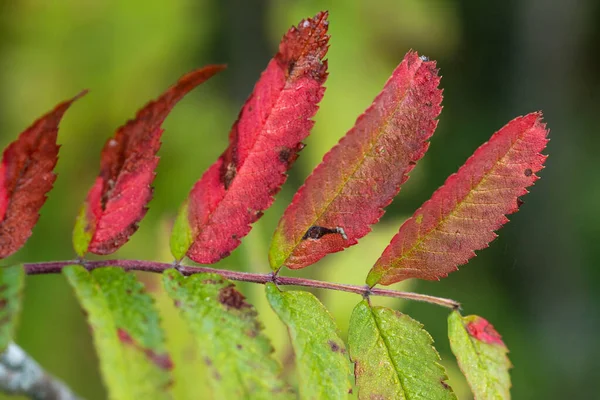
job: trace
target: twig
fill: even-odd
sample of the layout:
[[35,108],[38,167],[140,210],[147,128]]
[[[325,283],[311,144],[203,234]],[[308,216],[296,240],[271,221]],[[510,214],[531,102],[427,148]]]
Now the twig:
[[74,400],[78,399],[63,382],[45,372],[38,363],[26,354],[24,350],[14,343],[10,343],[4,352],[0,354],[0,389],[6,393],[24,395],[36,400]]
[[288,285],[327,289],[355,293],[365,296],[380,296],[400,298],[430,303],[453,309],[460,309],[460,304],[454,300],[410,292],[373,288],[366,286],[342,284],[309,279],[277,276],[271,273],[266,274],[242,272],[213,268],[188,266],[139,260],[115,260],[104,260],[92,261],[78,260],[30,263],[23,264],[27,274],[31,275],[40,274],[59,273],[65,266],[78,264],[89,270],[107,266],[117,266],[127,270],[133,270],[160,273],[169,268],[176,268],[183,274],[188,276],[198,273],[215,273],[231,280],[264,284],[268,282],[273,282],[280,286]]

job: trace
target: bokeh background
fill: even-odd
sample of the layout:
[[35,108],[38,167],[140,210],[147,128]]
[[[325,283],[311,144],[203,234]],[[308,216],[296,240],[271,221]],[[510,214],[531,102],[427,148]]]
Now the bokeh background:
[[[481,314],[494,324],[511,350],[514,399],[593,398],[600,369],[600,347],[596,339],[600,323],[600,244],[600,172],[598,168],[600,84],[600,2],[592,0],[527,0],[494,2],[447,0],[270,0],[128,0],[4,0],[0,2],[0,144],[5,145],[36,118],[61,101],[88,87],[91,93],[69,109],[58,136],[62,146],[57,170],[59,177],[28,245],[2,264],[73,258],[70,236],[75,215],[98,171],[100,150],[105,140],[146,102],[160,94],[183,73],[208,63],[228,63],[229,69],[190,94],[175,109],[166,122],[154,200],[136,236],[114,256],[169,261],[168,239],[173,216],[194,182],[224,149],[231,124],[287,28],[322,9],[330,9],[329,79],[314,130],[277,201],[233,255],[218,266],[258,272],[269,271],[266,254],[273,229],[294,192],[327,151],[352,126],[357,116],[368,106],[406,51],[412,48],[437,61],[443,75],[444,109],[429,151],[371,235],[349,250],[331,256],[296,275],[362,285],[367,272],[403,221],[494,132],[513,117],[541,109],[551,130],[547,166],[525,203],[490,248],[442,282],[408,282],[395,287],[461,300],[465,313]],[[105,398],[88,329],[71,290],[60,275],[28,277],[25,301],[17,341],[46,368],[88,399]],[[449,350],[446,334],[447,310],[428,305],[376,299],[376,303],[397,307],[422,322],[433,336],[460,399],[471,396]],[[290,381],[294,381],[292,358],[285,330],[266,303],[261,285],[241,285],[245,294],[256,305]],[[164,325],[177,360],[194,358],[185,330],[154,276],[141,274],[164,316]],[[322,292],[317,293],[333,313],[345,335],[351,310],[360,299],[356,295]],[[176,387],[183,393],[186,385],[198,385],[195,368],[186,369]]]

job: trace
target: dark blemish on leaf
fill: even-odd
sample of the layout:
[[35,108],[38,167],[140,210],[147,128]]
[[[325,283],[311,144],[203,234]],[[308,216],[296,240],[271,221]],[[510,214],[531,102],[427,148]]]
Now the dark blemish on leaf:
[[246,335],[251,338],[253,338],[257,336],[258,334],[259,333],[255,330],[248,330],[250,331],[246,331]]
[[286,164],[287,169],[297,160],[298,156],[298,152],[305,148],[305,144],[300,142],[293,148],[286,147],[282,147],[279,151],[278,158],[281,163]]
[[8,300],[6,298],[2,298],[1,300],[0,298],[0,309],[5,308],[8,303]]
[[342,354],[344,352],[340,347],[338,344],[331,340],[329,340],[328,343],[330,347],[333,352],[340,352],[341,350]]
[[517,198],[517,207],[520,208],[524,203],[524,202],[521,198]]
[[174,301],[174,305],[176,308],[180,308],[182,303],[181,302],[180,300],[176,300]]
[[213,376],[215,380],[220,381],[222,378],[220,374],[216,371],[214,371]]
[[226,189],[227,191],[231,184],[237,173],[235,165],[232,163],[228,163],[222,172],[222,178],[221,178],[224,185],[225,191]]
[[243,345],[237,344],[236,347],[238,350],[242,350],[243,347],[241,346]]
[[201,283],[206,284],[219,284],[223,282],[221,280],[207,279],[206,279],[201,281],[203,282]]
[[290,74],[291,76],[296,65],[296,60],[290,60],[288,68],[288,77]]
[[325,235],[330,234],[340,234],[344,240],[347,240],[347,236],[343,228],[337,227],[332,229],[324,227],[318,226],[311,226],[307,231],[303,237],[302,240],[311,239],[317,240]]
[[3,284],[1,285],[0,286],[0,292],[1,292],[5,291],[8,287],[7,284]]
[[245,302],[245,298],[240,292],[235,289],[233,285],[232,285],[221,288],[219,291],[218,300],[221,304],[231,308],[239,309],[252,307],[247,303]]
[[353,394],[353,390],[351,387],[348,391],[348,394]]
[[208,357],[204,357],[204,363],[208,366],[212,366],[212,360],[209,358]]
[[231,252],[229,251],[225,251],[227,252],[223,252],[219,254],[220,259],[221,259],[225,258],[229,256]]
[[126,289],[126,293],[127,295],[131,295],[132,294],[132,290],[130,289]]
[[533,172],[532,169],[528,168],[526,170],[525,168],[524,175],[527,177],[531,176]]
[[440,382],[442,385],[446,390],[450,390],[451,389],[449,385],[443,380],[440,380]]

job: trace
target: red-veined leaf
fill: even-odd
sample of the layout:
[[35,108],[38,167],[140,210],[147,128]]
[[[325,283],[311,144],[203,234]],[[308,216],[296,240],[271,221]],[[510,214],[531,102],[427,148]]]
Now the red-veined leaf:
[[446,276],[475,255],[474,251],[484,248],[497,236],[494,232],[508,221],[506,215],[516,212],[521,204],[519,197],[527,193],[527,188],[539,178],[535,174],[542,169],[546,156],[541,154],[547,143],[547,131],[540,112],[514,119],[493,135],[489,141],[476,150],[472,157],[435,192],[430,199],[405,222],[368,275],[367,282],[371,287],[378,283],[387,285],[409,278],[436,280]]
[[378,221],[384,212],[383,208],[387,206],[400,189],[400,185],[408,179],[407,174],[428,149],[428,140],[436,128],[442,97],[435,63],[411,51],[405,56],[371,106],[357,120],[355,125],[325,157],[296,194],[280,221],[272,242],[269,257],[272,268],[276,271],[283,266],[293,269],[303,268],[317,261],[329,253],[337,252],[357,243],[358,239],[370,232],[370,226]]
[[46,194],[52,189],[56,176],[53,170],[57,161],[59,147],[56,142],[59,124],[65,112],[74,101],[84,95],[85,91],[72,99],[64,102],[55,107],[52,111],[40,118],[5,149],[0,166],[0,258],[4,258],[14,253],[22,247],[30,236],[39,216],[39,212],[47,198]]
[[297,157],[297,153],[305,146],[300,142],[308,136],[313,124],[312,118],[315,114],[325,89],[323,85],[327,76],[327,62],[323,60],[328,48],[327,13],[322,11],[313,18],[301,21],[297,27],[292,27],[282,39],[278,52],[270,62],[257,83],[253,92],[243,107],[231,131],[229,147],[225,151],[194,186],[187,200],[181,208],[173,230],[171,248],[174,256],[179,260],[185,255],[199,263],[213,263],[225,257],[240,244],[240,239],[250,232],[250,224],[258,220],[273,201],[273,195],[277,193],[286,179],[286,173]]
[[152,183],[158,161],[157,153],[161,144],[160,140],[163,132],[161,125],[172,109],[187,93],[223,69],[223,65],[211,65],[188,73],[156,100],[150,102],[138,112],[136,118],[129,121],[117,131],[114,137],[108,139],[102,151],[101,158],[100,174],[90,190],[78,216],[75,227],[73,241],[76,252],[82,257],[87,251],[97,254],[110,254],[122,246],[137,229],[139,222],[147,212],[147,205],[152,197]]

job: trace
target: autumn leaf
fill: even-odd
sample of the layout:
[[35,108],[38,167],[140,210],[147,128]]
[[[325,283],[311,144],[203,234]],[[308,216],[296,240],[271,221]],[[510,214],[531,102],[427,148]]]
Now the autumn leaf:
[[370,272],[367,278],[368,285],[373,286],[378,283],[387,285],[409,278],[436,280],[446,276],[475,255],[474,251],[484,248],[497,236],[494,232],[508,221],[506,215],[516,212],[522,202],[519,197],[527,193],[527,187],[532,185],[538,178],[535,174],[542,169],[546,157],[540,153],[546,146],[548,133],[540,113],[536,112],[514,119],[492,136],[490,140],[479,148],[475,152],[459,170],[448,178],[442,187],[405,222]]
[[313,18],[301,21],[297,27],[292,27],[283,38],[279,46],[279,51],[269,63],[242,109],[230,133],[229,147],[224,152],[195,185],[181,208],[173,230],[171,248],[173,255],[179,260],[186,255],[197,263],[213,263],[225,257],[240,244],[240,239],[250,232],[250,224],[258,220],[273,201],[273,197],[280,189],[286,178],[286,172],[297,158],[297,153],[305,146],[300,142],[308,136],[313,125],[312,118],[315,114],[325,89],[323,85],[327,77],[327,62],[323,60],[328,48],[327,13],[322,11]]
[[75,100],[86,94],[85,90],[75,97],[58,105],[50,112],[40,118],[5,149],[0,166],[0,258],[8,257],[22,247],[31,235],[33,228],[38,220],[40,210],[46,200],[47,193],[52,189],[56,176],[53,170],[57,161],[59,147],[56,142],[59,124],[65,112]]
[[451,349],[457,359],[460,369],[464,374],[473,392],[475,398],[479,400],[510,399],[510,390],[511,384],[509,372],[511,364],[507,356],[508,350],[501,337],[491,324],[483,318],[475,315],[463,317],[455,310],[448,318],[448,330]]
[[82,256],[88,251],[97,254],[110,254],[122,246],[137,229],[139,223],[147,211],[147,205],[152,197],[152,183],[158,161],[157,153],[159,149],[161,136],[163,132],[161,125],[172,109],[187,93],[223,69],[223,65],[211,65],[185,74],[179,81],[156,100],[149,103],[139,111],[135,119],[129,121],[116,132],[115,136],[107,140],[101,155],[100,173],[89,192],[77,218],[73,236],[74,247],[78,255]]
[[408,179],[407,175],[428,149],[428,140],[436,128],[442,97],[435,63],[410,51],[396,69],[370,107],[357,120],[355,125],[324,158],[322,163],[316,168],[296,194],[281,219],[272,240],[269,256],[272,269],[277,270],[283,266],[293,269],[303,268],[317,261],[329,253],[340,251],[357,243],[358,239],[370,232],[370,226],[378,221],[384,212],[383,208],[387,206],[400,189],[400,185]]

